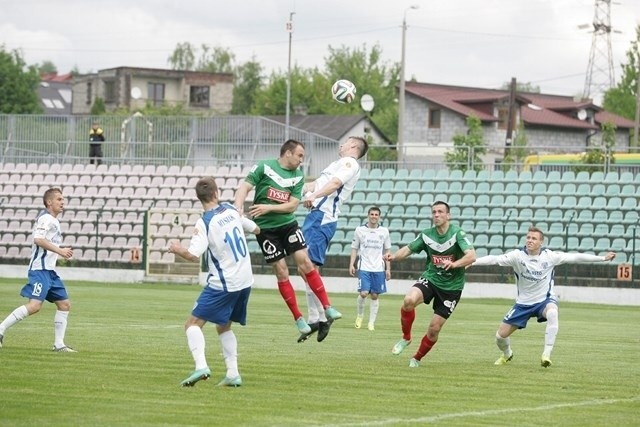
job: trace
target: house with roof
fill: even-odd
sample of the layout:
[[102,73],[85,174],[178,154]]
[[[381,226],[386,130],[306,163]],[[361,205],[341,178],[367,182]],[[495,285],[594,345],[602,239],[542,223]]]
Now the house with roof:
[[40,76],[40,82],[37,91],[44,114],[49,115],[67,115],[71,114],[72,95],[72,74],[68,73],[63,75],[59,75],[55,73],[47,73]]
[[[471,116],[479,118],[484,129],[484,137],[488,150],[487,161],[499,161],[506,146],[511,95],[509,91],[414,82],[407,82],[405,86],[405,126],[403,130],[405,157],[426,157],[441,154],[451,147],[454,135],[467,133],[466,119]],[[522,124],[527,140],[527,146],[541,153],[579,152],[600,142],[602,124],[609,122],[616,126],[616,151],[628,151],[630,143],[630,131],[634,125],[632,121],[605,111],[590,99],[584,100],[566,96],[521,92],[517,92],[514,97],[512,130],[514,139],[518,125]]]
[[[312,115],[303,115],[299,114],[290,116],[289,125],[294,128],[335,140],[342,144],[351,136],[358,136],[369,137],[370,142],[375,145],[385,145],[390,143],[389,139],[385,136],[379,128],[365,115],[324,115],[320,114]],[[277,116],[264,116],[268,119],[284,124],[286,123],[286,116]]]
[[101,98],[109,112],[119,108],[126,108],[132,110],[144,107],[147,103],[156,106],[182,104],[187,111],[208,113],[227,114],[231,111],[233,95],[233,75],[229,73],[215,73],[195,71],[126,67],[99,70],[95,73],[77,76],[73,80],[73,93],[72,114],[89,114],[96,99]]

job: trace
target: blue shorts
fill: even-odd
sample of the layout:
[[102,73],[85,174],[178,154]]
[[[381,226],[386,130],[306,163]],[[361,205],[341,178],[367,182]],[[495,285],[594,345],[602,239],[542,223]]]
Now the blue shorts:
[[245,288],[239,291],[229,292],[206,287],[201,293],[195,304],[191,314],[196,317],[218,325],[226,325],[230,321],[244,325],[246,324],[247,307],[251,288]]
[[358,270],[358,292],[365,291],[372,294],[383,294],[387,292],[386,285],[386,275],[384,271],[380,272],[372,272]]
[[515,304],[507,313],[503,319],[504,323],[515,326],[519,329],[523,329],[526,327],[528,320],[532,317],[537,317],[538,323],[545,322],[547,319],[542,315],[547,305],[551,303],[558,305],[557,301],[553,297],[549,297],[542,302],[532,305]]
[[310,260],[316,265],[320,266],[324,265],[327,250],[330,242],[336,232],[337,222],[333,222],[322,224],[324,213],[318,210],[311,210],[305,219],[302,229],[307,245]]
[[20,293],[23,297],[36,300],[54,302],[68,299],[68,295],[63,282],[55,271],[51,270],[29,270],[28,275],[28,283],[24,285]]

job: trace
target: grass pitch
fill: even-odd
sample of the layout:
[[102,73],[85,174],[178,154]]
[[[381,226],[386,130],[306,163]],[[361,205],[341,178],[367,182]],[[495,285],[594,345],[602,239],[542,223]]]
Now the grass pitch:
[[[414,328],[414,343],[399,357],[389,352],[400,336],[399,319],[400,295],[383,295],[375,332],[353,328],[356,294],[331,294],[333,304],[344,313],[323,344],[313,339],[297,344],[298,332],[278,292],[254,289],[250,300],[248,326],[233,326],[239,342],[239,365],[244,385],[237,389],[215,387],[225,371],[218,339],[213,326],[206,327],[207,355],[213,378],[188,389],[178,385],[194,368],[182,326],[201,288],[193,285],[133,285],[66,282],[73,303],[65,342],[79,351],[75,354],[52,353],[54,305],[46,304],[42,311],[8,330],[0,354],[0,425],[118,426],[198,425],[245,426],[384,426],[438,425],[535,426],[639,425],[640,421],[640,309],[632,307],[561,303],[559,333],[550,369],[539,367],[545,327],[532,321],[526,329],[511,336],[515,359],[505,367],[492,365],[499,354],[494,343],[495,330],[513,301],[463,299],[441,334],[439,342],[417,370],[407,367],[431,316],[431,307],[419,307]],[[18,294],[23,280],[0,280],[0,320],[25,301]],[[306,308],[305,296],[298,294],[299,305]]]

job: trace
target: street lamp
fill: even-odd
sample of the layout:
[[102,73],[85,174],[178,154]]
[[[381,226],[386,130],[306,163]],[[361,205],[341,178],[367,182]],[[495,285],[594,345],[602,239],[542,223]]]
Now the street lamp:
[[401,60],[399,82],[398,132],[397,145],[398,161],[403,162],[403,145],[404,139],[403,135],[404,127],[405,93],[405,56],[406,34],[407,27],[406,20],[406,14],[409,9],[418,9],[420,5],[412,5],[404,10],[402,28],[402,37]]
[[293,16],[296,12],[290,12],[289,20],[286,24],[286,30],[289,34],[288,62],[288,67],[286,85],[286,102],[285,125],[285,141],[289,139],[290,113],[291,84],[291,59],[292,39],[292,35],[294,30],[293,25]]

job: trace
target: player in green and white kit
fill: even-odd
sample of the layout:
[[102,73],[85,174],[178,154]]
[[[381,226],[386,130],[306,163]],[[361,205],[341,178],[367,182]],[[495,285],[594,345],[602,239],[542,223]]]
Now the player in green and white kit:
[[440,331],[454,310],[460,299],[465,282],[465,267],[472,264],[476,258],[475,251],[465,232],[457,226],[450,224],[450,209],[448,204],[442,201],[435,201],[432,206],[432,219],[434,227],[423,230],[416,239],[393,254],[386,254],[385,259],[389,261],[403,260],[412,254],[423,251],[427,253],[426,269],[416,283],[406,293],[401,310],[401,322],[403,337],[392,349],[392,354],[399,355],[411,342],[411,331],[415,316],[415,307],[423,303],[428,304],[433,300],[433,315],[426,333],[422,339],[419,348],[409,363],[409,367],[419,367],[421,360],[437,342]]
[[248,212],[261,229],[261,233],[257,236],[265,261],[271,265],[278,282],[278,289],[293,315],[298,330],[303,334],[312,331],[298,307],[295,292],[289,278],[289,271],[285,257],[292,254],[300,272],[304,275],[309,286],[322,303],[327,317],[333,320],[341,318],[342,314],[332,307],[327,294],[321,277],[309,257],[303,233],[299,227],[294,213],[302,198],[302,190],[304,183],[304,176],[299,167],[304,159],[305,150],[303,143],[293,140],[288,140],[281,146],[279,158],[258,162],[251,170],[245,180],[237,191],[234,204],[239,211],[243,213],[246,198],[250,191],[255,188],[253,203]]

